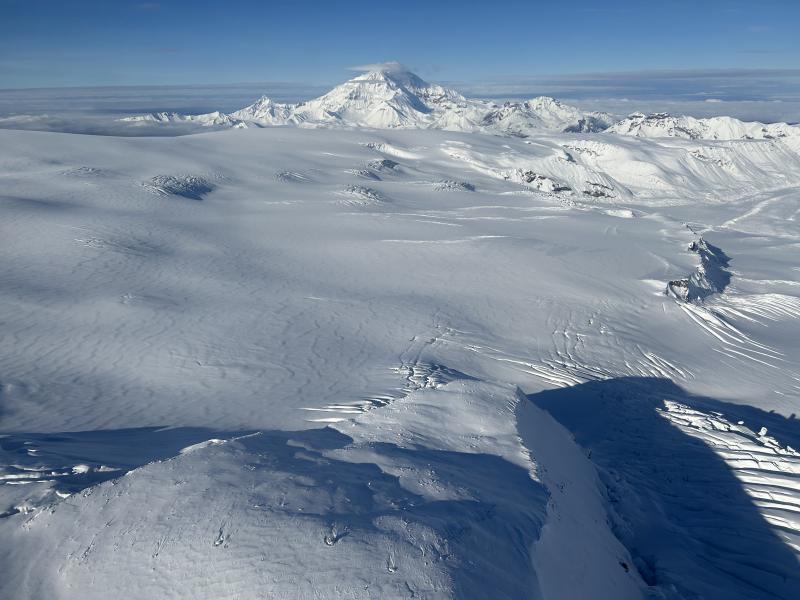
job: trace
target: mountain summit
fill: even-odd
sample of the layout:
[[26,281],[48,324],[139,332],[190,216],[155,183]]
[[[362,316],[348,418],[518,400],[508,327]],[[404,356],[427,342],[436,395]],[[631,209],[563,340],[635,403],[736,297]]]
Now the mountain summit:
[[366,72],[338,86],[317,99],[298,105],[296,113],[302,121],[339,121],[345,125],[381,128],[413,128],[434,126],[439,112],[449,109],[454,105],[463,105],[467,101],[457,92],[426,82],[410,71],[395,63],[389,68],[382,68]]

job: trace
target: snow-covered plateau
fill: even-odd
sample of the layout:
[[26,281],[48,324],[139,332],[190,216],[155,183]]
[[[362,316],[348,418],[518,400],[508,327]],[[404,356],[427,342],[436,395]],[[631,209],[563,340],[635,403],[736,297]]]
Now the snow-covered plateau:
[[136,115],[129,123],[210,125],[201,132],[182,136],[126,137],[0,130],[0,599],[403,598],[754,600],[800,598],[800,156],[800,128],[794,125],[635,114],[619,121],[543,98],[504,105],[478,101],[424,81],[395,65],[362,74],[314,101],[293,105],[262,100],[235,113]]

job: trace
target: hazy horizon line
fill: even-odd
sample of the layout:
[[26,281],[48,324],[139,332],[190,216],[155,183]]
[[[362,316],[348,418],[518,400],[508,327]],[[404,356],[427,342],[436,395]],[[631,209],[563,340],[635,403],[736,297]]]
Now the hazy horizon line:
[[[651,98],[654,91],[652,87],[655,83],[700,81],[718,88],[722,83],[725,90],[730,88],[731,83],[767,79],[773,82],[770,90],[775,91],[778,83],[782,81],[786,94],[800,99],[800,68],[704,68],[700,69],[667,69],[604,71],[555,74],[506,74],[472,80],[438,79],[429,75],[422,75],[427,80],[461,90],[471,95],[490,92],[500,96],[503,90],[517,95],[532,87],[565,87],[567,92],[592,89],[596,92],[609,91],[619,88],[635,93],[637,85]],[[347,80],[343,79],[337,82],[312,83],[307,81],[263,80],[219,82],[112,84],[11,87],[0,87],[0,93],[70,90],[159,89],[230,89],[263,86],[313,93],[319,90],[329,89]],[[686,90],[672,89],[660,89],[665,97],[672,95],[685,97]],[[713,95],[712,90],[693,92],[697,94]],[[427,69],[418,69],[424,73]]]

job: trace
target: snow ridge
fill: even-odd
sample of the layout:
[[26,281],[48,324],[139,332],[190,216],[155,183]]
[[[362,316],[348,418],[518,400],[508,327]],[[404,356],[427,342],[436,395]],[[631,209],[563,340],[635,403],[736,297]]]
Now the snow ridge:
[[607,132],[638,137],[676,137],[697,140],[765,139],[776,139],[796,136],[800,136],[800,126],[783,123],[766,124],[758,122],[746,122],[730,117],[724,116],[708,118],[696,118],[689,116],[674,116],[667,113],[655,113],[648,115],[641,113],[634,113],[608,128]]

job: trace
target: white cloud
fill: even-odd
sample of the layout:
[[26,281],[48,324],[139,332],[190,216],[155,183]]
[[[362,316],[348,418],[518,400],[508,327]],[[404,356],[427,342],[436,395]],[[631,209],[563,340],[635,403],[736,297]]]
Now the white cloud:
[[360,72],[378,71],[393,72],[402,72],[410,70],[403,64],[396,61],[387,61],[387,62],[368,64],[349,67],[348,70]]

